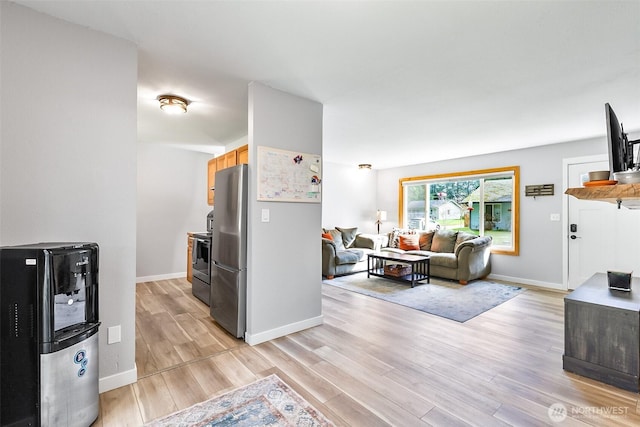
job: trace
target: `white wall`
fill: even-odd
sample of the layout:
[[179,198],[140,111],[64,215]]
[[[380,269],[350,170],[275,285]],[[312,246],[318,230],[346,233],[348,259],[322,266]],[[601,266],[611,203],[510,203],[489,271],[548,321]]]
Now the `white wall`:
[[186,271],[187,231],[206,231],[206,215],[212,209],[207,203],[207,163],[213,156],[209,154],[195,152],[158,144],[138,143],[137,204],[137,255],[136,276],[138,282],[171,277],[185,277]]
[[[131,43],[55,19],[9,2],[1,2],[1,72],[0,207],[0,245],[8,245],[46,241],[96,241],[100,246],[100,338],[99,373],[101,391],[136,381],[135,356],[136,170],[136,113],[137,57],[136,47]],[[122,342],[110,345],[106,343],[107,327],[121,325]]]
[[[322,323],[321,292],[321,254],[320,235],[322,206],[318,203],[261,202],[256,200],[257,188],[257,160],[257,147],[262,146],[322,155],[322,124],[323,110],[321,104],[281,92],[253,82],[249,86],[249,182],[248,239],[247,328],[246,341],[252,345]],[[261,222],[261,209],[270,209],[270,222]]]
[[[323,197],[322,223],[324,228],[331,229],[337,226],[346,228],[358,227],[358,231],[366,233],[377,233],[376,221],[377,180],[377,170],[361,170],[356,166],[324,162],[324,171],[322,185]],[[381,225],[381,232],[390,231],[391,223],[386,222]]]
[[[520,169],[520,256],[498,255],[492,254],[492,277],[555,288],[563,288],[562,269],[562,240],[566,234],[562,228],[562,222],[550,221],[550,213],[562,214],[562,201],[564,196],[562,159],[567,158],[607,153],[606,137],[480,156],[390,169],[379,171],[378,204],[388,210],[390,215],[397,221],[398,211],[398,184],[400,178],[519,165]],[[543,197],[524,197],[525,186],[534,184],[554,184],[554,195]]]

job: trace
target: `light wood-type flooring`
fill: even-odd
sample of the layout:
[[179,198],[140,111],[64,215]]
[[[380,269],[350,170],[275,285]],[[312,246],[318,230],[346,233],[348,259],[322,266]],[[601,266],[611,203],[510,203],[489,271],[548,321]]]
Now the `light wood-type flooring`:
[[[197,403],[275,373],[337,425],[364,426],[413,426],[430,425],[453,426],[541,426],[546,425],[579,426],[640,425],[639,395],[563,371],[563,293],[529,289],[507,302],[463,324],[323,284],[323,325],[252,347],[228,335],[210,319],[207,307],[193,297],[186,278],[137,284],[136,359],[139,378],[137,383],[100,394],[101,415],[94,425],[98,427],[138,425]],[[561,417],[564,409],[568,417],[561,423],[554,423],[548,414]]]

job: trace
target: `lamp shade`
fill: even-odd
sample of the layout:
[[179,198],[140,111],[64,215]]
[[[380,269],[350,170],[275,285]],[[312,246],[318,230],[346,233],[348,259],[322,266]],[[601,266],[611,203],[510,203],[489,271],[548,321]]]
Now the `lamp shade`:
[[378,210],[377,213],[377,221],[386,221],[387,219],[387,213],[386,211],[382,211]]

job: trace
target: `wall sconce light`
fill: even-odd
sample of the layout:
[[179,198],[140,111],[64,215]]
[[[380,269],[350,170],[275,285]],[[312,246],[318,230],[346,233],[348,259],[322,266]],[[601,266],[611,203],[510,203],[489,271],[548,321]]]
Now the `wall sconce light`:
[[377,233],[380,234],[380,226],[382,222],[387,220],[387,212],[385,211],[377,210],[376,219],[377,229]]
[[371,170],[372,166],[371,164],[360,164],[358,165],[359,169],[364,170]]
[[172,95],[159,95],[157,98],[160,104],[160,109],[169,114],[183,114],[187,112],[187,106],[190,102],[184,98],[178,96]]

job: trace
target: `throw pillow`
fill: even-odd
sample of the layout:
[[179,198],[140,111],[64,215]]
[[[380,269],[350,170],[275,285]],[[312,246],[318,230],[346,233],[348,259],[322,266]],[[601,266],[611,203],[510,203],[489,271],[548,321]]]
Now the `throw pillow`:
[[419,235],[419,244],[420,250],[429,251],[431,250],[432,245],[432,241],[434,234],[433,230],[429,232],[420,232]]
[[335,229],[330,229],[332,230],[328,230],[328,232],[331,236],[334,243],[336,247],[336,250],[340,251],[341,250],[345,250],[345,248],[342,237],[342,233],[339,230]]
[[392,233],[391,231],[388,235],[388,247],[393,248],[399,248],[399,237],[401,234],[405,235],[416,234],[415,230],[409,230],[405,229],[393,228]]
[[327,238],[325,239],[333,240],[333,239],[330,233],[322,233],[322,238]]
[[342,238],[344,246],[348,248],[352,246],[355,240],[357,233],[357,227],[352,228],[348,228],[334,227],[342,233]]
[[400,229],[394,228],[388,235],[388,247],[393,248],[398,248],[398,237],[400,233]]
[[399,249],[406,250],[420,250],[419,240],[419,236],[416,234],[406,235],[402,234],[404,235],[399,235]]
[[442,230],[438,229],[440,230],[436,230],[432,240],[431,251],[435,252],[444,253],[453,253],[455,246],[458,232],[450,230]]

